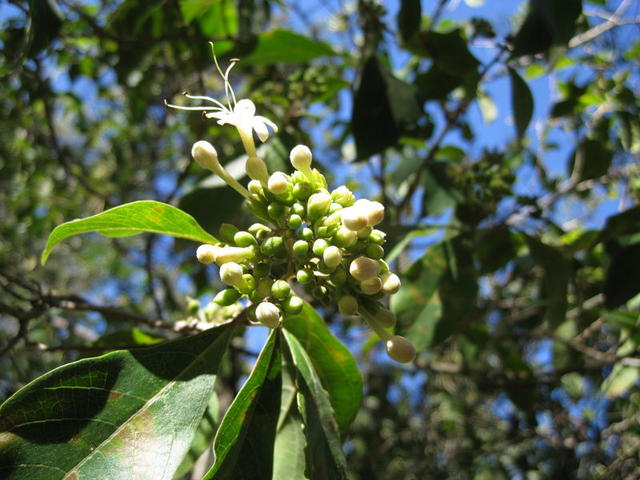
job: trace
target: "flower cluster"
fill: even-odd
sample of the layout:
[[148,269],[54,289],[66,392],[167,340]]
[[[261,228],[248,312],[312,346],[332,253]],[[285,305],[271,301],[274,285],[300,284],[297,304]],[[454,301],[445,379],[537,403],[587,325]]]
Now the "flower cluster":
[[[285,314],[295,314],[301,311],[304,302],[293,290],[292,285],[319,302],[337,304],[339,311],[346,316],[360,315],[385,343],[389,356],[399,362],[411,362],[415,356],[415,348],[405,338],[390,334],[387,330],[395,325],[395,316],[381,303],[385,296],[396,293],[400,287],[400,278],[390,271],[384,257],[385,233],[377,228],[384,218],[385,207],[379,202],[356,198],[345,185],[329,191],[324,175],[312,167],[312,153],[308,147],[299,144],[290,151],[290,160],[295,173],[274,172],[270,176],[264,162],[257,154],[254,144],[253,130],[262,142],[268,138],[267,126],[276,131],[275,125],[263,117],[254,117],[255,107],[249,99],[236,101],[233,95],[234,106],[225,107],[209,97],[189,97],[213,101],[215,107],[185,107],[189,109],[214,110],[214,114],[206,114],[222,123],[233,124],[238,130],[248,155],[246,169],[251,180],[246,188],[229,175],[220,164],[214,147],[206,141],[195,142],[191,154],[199,165],[216,173],[245,198],[248,207],[261,221],[242,231],[227,223],[220,228],[220,244],[199,246],[196,256],[200,262],[218,264],[221,281],[229,287],[216,294],[214,302],[222,306],[233,305],[243,297],[249,301],[248,313],[251,321],[273,328],[277,327]],[[228,68],[223,76],[228,90]]]

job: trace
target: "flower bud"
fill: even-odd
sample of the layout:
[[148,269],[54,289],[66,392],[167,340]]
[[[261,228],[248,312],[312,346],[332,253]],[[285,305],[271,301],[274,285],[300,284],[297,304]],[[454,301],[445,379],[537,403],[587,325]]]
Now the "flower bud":
[[382,288],[382,283],[380,277],[372,277],[372,278],[365,280],[360,283],[360,288],[363,293],[367,295],[374,295],[379,292]]
[[285,312],[291,314],[295,314],[299,313],[302,309],[304,304],[303,300],[300,297],[293,295],[286,299],[283,303],[283,308]]
[[301,269],[297,271],[296,275],[296,279],[299,283],[304,284],[308,284],[313,278],[313,274],[310,269]]
[[231,262],[236,262],[243,263],[247,261],[255,259],[256,252],[254,247],[233,247],[227,246],[222,248],[218,249],[215,259],[216,264],[221,265]]
[[268,189],[272,194],[277,195],[282,195],[286,193],[290,185],[289,181],[285,175],[281,172],[274,172],[269,178],[267,184]]
[[342,225],[336,233],[334,237],[334,242],[337,246],[347,248],[355,244],[357,240],[357,232],[350,230]]
[[248,183],[247,187],[250,193],[256,195],[260,198],[264,196],[264,190],[262,185],[259,180],[252,180]]
[[353,260],[350,265],[349,270],[350,274],[357,280],[361,282],[368,280],[377,276],[380,270],[380,266],[378,262],[367,257],[361,256]]
[[404,337],[395,335],[386,341],[386,351],[390,358],[400,363],[407,363],[411,362],[415,359],[416,353],[414,346]]
[[388,272],[380,276],[382,283],[382,290],[387,294],[393,295],[399,291],[401,285],[401,281],[397,275],[393,273]]
[[355,203],[355,197],[353,193],[345,186],[343,185],[338,187],[332,191],[331,195],[333,202],[339,204],[343,207],[349,207]]
[[331,199],[330,195],[326,192],[319,192],[310,196],[307,203],[307,214],[311,220],[316,220],[323,216],[327,213],[329,208],[331,204]]
[[268,205],[267,209],[268,215],[273,220],[277,221],[283,218],[286,214],[288,207],[286,207],[280,203],[276,202],[273,202]]
[[312,250],[315,255],[319,256],[323,255],[323,254],[325,250],[329,245],[327,241],[323,239],[317,239],[313,244]]
[[292,165],[295,169],[300,171],[306,174],[310,169],[312,161],[312,154],[310,150],[307,146],[303,145],[297,145],[291,150],[290,155],[290,160]]
[[253,269],[253,273],[254,277],[259,278],[261,278],[265,277],[269,274],[270,270],[270,265],[267,263],[257,263],[259,264],[254,264]]
[[322,254],[324,263],[330,268],[332,269],[336,267],[341,263],[342,259],[342,252],[338,247],[331,245],[326,248]]
[[260,223],[254,223],[248,228],[248,232],[252,234],[256,238],[261,241],[265,239],[268,234],[272,231],[269,227]]
[[291,214],[287,222],[288,227],[293,230],[295,230],[299,228],[302,224],[302,219],[299,215],[295,214]]
[[233,288],[228,288],[221,291],[214,297],[213,302],[221,306],[227,306],[231,305],[237,301],[241,296],[240,292]]
[[343,225],[348,229],[354,231],[358,231],[367,226],[367,218],[365,212],[361,209],[354,206],[341,210],[341,216]]
[[384,308],[381,308],[375,313],[374,317],[375,321],[384,328],[390,328],[394,326],[396,322],[396,316],[390,311]]
[[247,160],[245,164],[245,169],[248,175],[251,179],[261,181],[259,182],[267,183],[269,179],[269,176],[266,164],[264,162],[260,157],[254,156],[250,156]]
[[220,248],[212,245],[206,244],[202,244],[204,245],[199,246],[197,250],[196,254],[198,261],[204,264],[208,264],[212,263],[216,261],[216,256]]
[[368,237],[370,241],[379,245],[383,245],[385,243],[386,239],[386,233],[382,231],[377,229],[373,229],[369,235]]
[[284,280],[276,280],[273,284],[271,288],[271,293],[275,298],[279,300],[283,300],[287,298],[291,295],[291,288],[289,284]]
[[345,316],[352,316],[357,314],[359,306],[358,302],[356,298],[350,295],[344,295],[339,299],[338,304],[338,308],[341,314]]
[[305,207],[301,204],[296,202],[291,207],[291,212],[298,215],[302,217],[305,215],[306,211]]
[[330,274],[330,279],[333,284],[338,287],[344,285],[347,279],[347,275],[345,270],[341,268],[339,268],[334,271]]
[[280,320],[280,311],[277,306],[272,303],[268,302],[261,302],[256,308],[255,313],[257,321],[266,326],[270,328],[276,328]]
[[237,263],[233,262],[229,262],[222,265],[219,272],[222,282],[228,285],[233,286],[239,286],[242,282],[243,270],[241,266]]
[[367,208],[367,217],[369,226],[374,226],[380,224],[384,218],[385,211],[384,207],[381,203],[376,201],[371,201]]
[[218,156],[216,150],[209,142],[201,140],[195,143],[192,148],[191,154],[195,161],[203,168],[215,171],[221,167],[218,160]]
[[374,259],[378,260],[383,258],[385,252],[382,246],[379,245],[374,243],[371,243],[366,246],[365,253],[368,257]]
[[373,230],[371,226],[366,226],[358,231],[358,238],[361,239],[367,239]]
[[271,289],[273,284],[273,280],[269,277],[265,277],[260,279],[257,283],[255,291],[256,294],[259,299],[263,299],[271,295]]
[[299,237],[304,240],[308,241],[312,240],[314,235],[312,230],[310,228],[306,227],[301,230]]
[[233,240],[236,246],[241,247],[248,247],[253,245],[257,245],[257,241],[253,235],[246,231],[239,231],[235,233]]
[[236,226],[231,224],[223,223],[218,230],[220,239],[227,243],[234,243],[234,235],[240,230]]
[[294,185],[293,190],[293,195],[296,200],[303,201],[307,200],[313,192],[313,188],[311,184],[307,182],[299,182]]
[[252,274],[243,274],[240,284],[236,287],[241,293],[246,294],[250,294],[255,291],[256,285],[256,281]]
[[274,236],[266,239],[262,244],[260,248],[261,252],[267,255],[280,255],[286,251],[283,238],[279,236]]
[[292,250],[293,248],[293,252],[296,256],[303,257],[307,255],[309,251],[309,244],[307,241],[303,240],[297,240],[293,245]]

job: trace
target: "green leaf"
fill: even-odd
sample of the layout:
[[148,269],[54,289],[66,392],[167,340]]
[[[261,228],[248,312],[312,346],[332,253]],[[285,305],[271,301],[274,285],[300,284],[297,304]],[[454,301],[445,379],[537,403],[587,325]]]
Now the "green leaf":
[[438,215],[451,208],[464,199],[463,195],[458,188],[448,172],[448,162],[436,160],[429,163],[423,175],[423,215]]
[[212,392],[215,375],[233,329],[229,324],[196,335],[145,349],[113,352],[100,357],[85,359],[57,368],[27,385],[0,406],[0,476],[6,480],[98,479],[171,479],[189,445]]
[[399,30],[402,40],[405,44],[410,43],[413,38],[419,33],[421,23],[422,13],[421,4],[420,0],[401,0],[400,7],[397,17],[398,30]]
[[496,271],[505,266],[508,262],[514,258],[517,252],[518,240],[517,236],[510,231],[508,227],[501,226],[491,228],[477,231],[477,240],[474,252],[479,264],[479,270],[481,274],[485,274]]
[[30,20],[28,25],[27,56],[32,57],[47,47],[57,36],[62,26],[64,17],[55,0],[29,0],[29,6]]
[[355,140],[358,159],[363,160],[396,144],[401,134],[413,127],[422,114],[422,106],[415,87],[393,76],[381,63],[376,57],[372,56],[368,58],[363,67],[354,100],[351,121],[351,127]]
[[305,303],[302,312],[296,315],[287,315],[284,324],[285,329],[294,335],[306,351],[320,380],[330,399],[342,436],[346,434],[360,407],[363,394],[363,381],[356,362],[348,349],[331,333],[322,317],[318,314],[314,308]]
[[270,65],[278,63],[295,63],[306,62],[319,57],[331,56],[335,56],[336,53],[331,46],[326,43],[313,40],[305,36],[283,29],[276,29],[259,35],[257,46],[250,55],[242,59],[243,64],[266,65]]
[[614,309],[621,306],[640,292],[640,242],[615,250],[606,273],[603,291],[605,298],[605,306],[610,309]]
[[613,159],[613,152],[603,142],[587,138],[582,141],[574,152],[569,164],[569,168],[571,172],[571,177],[579,181],[601,177],[607,173]]
[[601,385],[601,390],[606,397],[610,399],[623,395],[631,388],[635,385],[640,375],[640,371],[637,367],[625,365],[618,363],[613,368],[611,372]]
[[306,439],[306,452],[307,468],[306,473],[311,480],[346,480],[346,462],[342,451],[337,423],[328,397],[315,371],[311,360],[300,343],[293,334],[284,329],[284,335],[290,350],[293,362],[299,375],[296,382],[299,392],[297,396],[298,405],[304,422],[304,431]]
[[274,443],[279,413],[282,387],[282,363],[279,330],[273,329],[258,358],[249,377],[232,403],[222,420],[214,441],[215,462],[202,480],[244,479],[251,480],[272,477]]
[[534,102],[532,94],[527,84],[518,74],[514,69],[508,68],[511,84],[511,103],[514,117],[514,121],[518,138],[521,139],[525,134],[532,117],[534,108]]
[[567,300],[568,286],[570,274],[570,267],[568,262],[559,250],[543,243],[539,240],[525,235],[524,239],[534,260],[539,264],[544,273],[543,288],[546,299],[546,310],[544,319],[548,322],[550,326],[555,327],[564,322],[567,306]]
[[218,243],[217,239],[208,233],[198,224],[194,218],[177,208],[170,205],[154,201],[138,201],[118,206],[93,216],[64,223],[55,228],[51,233],[41,257],[41,263],[45,263],[55,245],[72,236],[84,233],[95,232],[111,237],[122,237],[134,235],[145,232],[170,235],[174,237],[187,239],[202,243]]

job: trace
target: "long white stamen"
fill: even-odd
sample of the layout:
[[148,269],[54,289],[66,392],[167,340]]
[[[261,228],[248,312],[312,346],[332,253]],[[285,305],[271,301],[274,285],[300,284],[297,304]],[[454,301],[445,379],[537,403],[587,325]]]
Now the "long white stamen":
[[218,110],[216,111],[223,110],[219,107],[187,107],[170,104],[166,102],[165,101],[165,105],[168,107],[181,110],[202,111],[208,112],[206,111]]
[[221,109],[226,110],[227,108],[222,103],[215,99],[211,97],[206,96],[192,95],[186,93],[183,95],[189,99],[196,100],[202,100],[211,102],[218,106]]
[[234,108],[236,104],[236,98],[232,87],[228,79],[229,74],[231,70],[239,60],[234,58],[230,60],[230,64],[225,73],[224,79],[225,83],[225,95],[229,98],[229,91],[233,102]]

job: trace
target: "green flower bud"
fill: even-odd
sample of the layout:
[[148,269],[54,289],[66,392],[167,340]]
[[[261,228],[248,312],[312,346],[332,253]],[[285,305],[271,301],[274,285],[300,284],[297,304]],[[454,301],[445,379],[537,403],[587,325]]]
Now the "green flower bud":
[[380,274],[384,274],[389,272],[390,270],[388,264],[383,260],[381,258],[378,262],[380,266]]
[[311,282],[313,278],[313,274],[310,269],[301,269],[297,271],[296,276],[297,281],[302,284],[307,284]]
[[215,260],[216,264],[221,265],[230,262],[234,262],[243,263],[255,259],[256,253],[255,247],[232,247],[226,246],[218,249]]
[[384,328],[390,328],[394,326],[396,322],[396,316],[390,311],[384,308],[380,308],[374,315],[375,321]]
[[350,274],[357,280],[361,282],[368,280],[377,276],[380,270],[380,266],[378,262],[367,257],[361,256],[353,260],[350,265],[349,270]]
[[256,282],[254,277],[250,274],[244,274],[241,281],[240,285],[237,287],[240,292],[244,294],[250,294],[255,290],[256,286]]
[[260,241],[264,240],[267,236],[273,230],[267,226],[260,223],[253,223],[248,229],[249,233],[250,233],[256,238]]
[[324,251],[329,245],[327,241],[323,239],[317,239],[313,244],[312,250],[314,254],[318,256],[322,256]]
[[382,245],[385,243],[386,239],[386,234],[382,231],[377,229],[373,229],[371,233],[370,233],[368,237],[370,241],[377,244]]
[[221,306],[228,306],[233,304],[238,301],[241,296],[240,292],[233,288],[227,288],[217,293],[213,300],[213,302]]
[[303,145],[297,145],[291,150],[290,155],[290,160],[292,165],[295,169],[300,171],[306,174],[310,171],[312,160],[312,154],[310,150],[307,146]]
[[213,245],[205,244],[199,246],[196,252],[196,256],[199,262],[205,264],[209,264],[215,262],[217,254],[220,248]]
[[358,238],[361,239],[366,239],[371,233],[373,229],[369,226],[366,226],[358,231]]
[[194,315],[200,310],[200,304],[199,300],[189,297],[187,297],[187,310],[189,314]]
[[360,288],[363,293],[367,295],[373,295],[378,293],[382,288],[382,283],[380,277],[374,277],[360,282]]
[[256,320],[260,323],[270,328],[274,328],[278,326],[280,319],[280,311],[277,306],[272,303],[268,302],[262,302],[257,305],[255,312]]
[[335,203],[339,204],[343,207],[349,207],[355,203],[355,196],[346,186],[342,185],[333,190],[331,194],[332,199]]
[[308,241],[312,240],[314,235],[313,231],[310,228],[306,227],[301,230],[299,237],[304,240]]
[[323,261],[328,267],[332,269],[336,267],[341,263],[342,259],[342,251],[337,247],[332,245],[325,248],[322,254]]
[[304,217],[304,216],[306,212],[305,208],[302,204],[298,203],[294,203],[291,207],[291,209],[292,213],[296,214],[302,217]]
[[304,304],[303,300],[300,297],[293,295],[286,299],[283,303],[283,308],[286,313],[291,314],[295,314],[299,313],[302,309]]
[[262,198],[264,197],[264,190],[262,184],[259,180],[250,180],[247,186],[249,192]]
[[295,230],[299,228],[302,224],[302,219],[300,215],[294,214],[292,214],[289,218],[287,223],[289,228],[293,230]]
[[[329,215],[336,213],[343,209],[343,208],[340,204],[336,203],[331,203],[330,207],[329,208]],[[338,218],[338,222],[339,221],[341,217],[339,214]]]
[[303,257],[307,255],[309,251],[309,244],[307,241],[303,240],[297,240],[293,245],[293,252],[296,256]]
[[382,290],[387,294],[394,294],[398,292],[401,286],[401,282],[398,276],[393,273],[388,272],[380,276],[382,283]]
[[370,258],[378,260],[383,258],[385,253],[384,249],[383,247],[379,245],[374,243],[369,243],[371,244],[368,244],[365,250],[366,256],[370,257]]
[[219,236],[221,240],[227,243],[234,243],[234,235],[240,230],[236,226],[226,223],[222,223],[219,228]]
[[241,285],[243,276],[243,270],[241,266],[237,263],[232,261],[222,265],[219,272],[222,282],[230,286],[238,287]]
[[345,270],[341,268],[337,268],[333,273],[331,273],[330,279],[333,284],[337,287],[344,285],[347,279],[347,275]]
[[253,235],[246,231],[238,231],[234,236],[234,242],[236,246],[241,247],[248,247],[253,245],[257,245],[257,241]]
[[269,180],[269,175],[267,167],[263,160],[259,157],[255,156],[251,156],[246,160],[245,167],[247,174],[251,179],[261,181],[259,182],[265,183]]
[[271,288],[271,292],[272,296],[279,300],[283,300],[287,298],[291,295],[291,287],[286,281],[282,280],[276,280],[273,284]]
[[330,228],[326,226],[322,225],[317,227],[316,227],[315,231],[317,236],[323,238],[327,238],[331,237],[330,232]]
[[259,299],[263,299],[271,295],[271,290],[273,283],[273,278],[265,277],[258,280],[255,291],[256,295]]
[[359,306],[358,302],[356,298],[350,295],[343,295],[338,301],[338,308],[340,313],[345,316],[352,316],[357,314]]
[[295,184],[293,188],[293,197],[297,200],[302,201],[306,201],[310,196],[313,192],[313,188],[311,184],[305,181],[301,182]]
[[357,241],[357,232],[350,230],[342,225],[337,231],[333,239],[335,244],[340,247],[347,248],[353,246]]
[[329,194],[324,191],[320,191],[322,192],[315,193],[310,196],[307,203],[307,214],[310,219],[314,221],[325,215],[328,211],[331,204],[331,198]]
[[266,239],[262,244],[260,248],[261,252],[266,255],[272,256],[276,256],[286,251],[284,241],[282,237],[278,236],[273,236]]
[[268,189],[272,194],[277,195],[281,195],[285,194],[290,187],[290,181],[284,173],[280,172],[274,172],[269,178],[267,184]]
[[416,352],[414,347],[406,338],[395,335],[386,341],[386,351],[390,358],[400,363],[410,363],[416,358]]
[[273,202],[268,205],[267,210],[268,214],[270,218],[276,221],[282,219],[286,215],[287,207],[277,202]]

